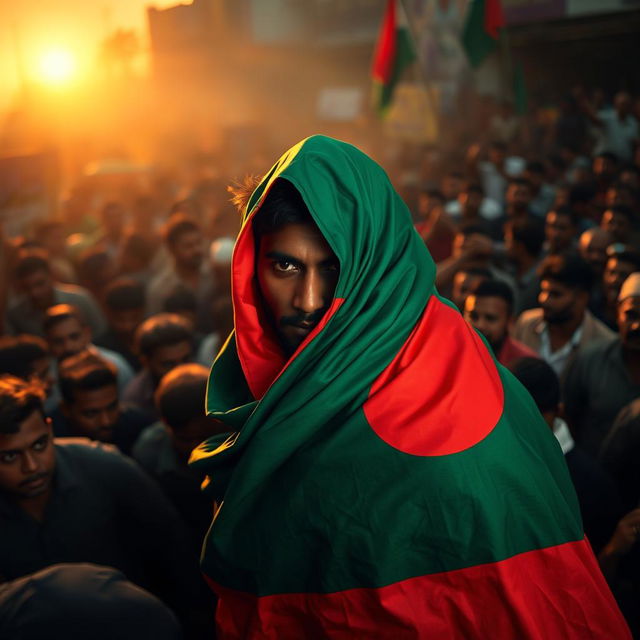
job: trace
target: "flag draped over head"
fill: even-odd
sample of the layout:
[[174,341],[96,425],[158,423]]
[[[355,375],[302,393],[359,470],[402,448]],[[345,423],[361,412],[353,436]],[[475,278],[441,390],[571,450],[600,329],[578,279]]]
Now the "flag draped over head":
[[472,67],[479,67],[486,57],[497,48],[501,29],[506,25],[500,0],[470,0],[463,30],[462,39],[463,46]]
[[394,90],[400,79],[405,68],[415,60],[416,56],[409,32],[404,20],[404,13],[397,6],[397,0],[388,0],[386,10],[375,51],[372,73],[374,88],[374,104],[377,111],[383,115],[391,104]]
[[[220,638],[411,638],[448,639],[497,638],[581,640],[630,637],[584,536],[575,495],[560,448],[524,388],[494,360],[481,338],[434,289],[435,266],[412,224],[410,214],[381,167],[353,146],[322,136],[311,136],[288,151],[265,177],[249,201],[232,260],[235,330],[212,366],[206,409],[229,426],[229,435],[207,441],[194,452],[191,463],[208,474],[210,492],[221,501],[205,544],[202,566],[218,596],[217,620]],[[255,280],[253,220],[275,180],[288,180],[298,190],[317,225],[339,260],[341,270],[332,303],[322,320],[287,361],[265,318]]]

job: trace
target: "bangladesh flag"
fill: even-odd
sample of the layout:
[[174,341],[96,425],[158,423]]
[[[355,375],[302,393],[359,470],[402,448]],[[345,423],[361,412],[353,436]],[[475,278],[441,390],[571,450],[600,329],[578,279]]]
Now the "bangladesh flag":
[[471,66],[475,68],[479,67],[486,57],[497,48],[501,29],[506,25],[500,0],[470,0],[462,36],[462,42]]
[[[434,288],[435,266],[403,203],[380,166],[352,146],[323,136],[311,136],[288,151],[265,177],[249,201],[232,259],[235,329],[213,364],[207,395],[207,411],[228,425],[230,434],[207,441],[194,452],[191,463],[208,474],[207,491],[220,502],[205,544],[201,566],[219,597],[217,620],[220,639],[381,638],[564,640],[631,638],[584,536],[576,496],[559,446],[525,389],[494,358],[481,338]],[[323,319],[286,361],[265,318],[255,281],[252,222],[274,180],[288,180],[297,189],[341,264],[334,300]]]
[[398,11],[396,0],[388,0],[387,6],[375,51],[372,72],[374,88],[374,102],[376,110],[382,115],[386,113],[391,103],[394,90],[400,79],[405,68],[415,60],[416,56],[412,41],[402,11]]

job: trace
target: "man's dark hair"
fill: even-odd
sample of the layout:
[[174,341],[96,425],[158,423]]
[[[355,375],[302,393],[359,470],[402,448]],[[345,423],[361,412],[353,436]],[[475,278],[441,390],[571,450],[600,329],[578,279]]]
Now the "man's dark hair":
[[547,172],[543,163],[539,161],[529,161],[526,166],[526,171],[540,175],[543,175]]
[[63,360],[59,368],[59,385],[62,398],[66,404],[73,404],[77,391],[93,391],[109,386],[117,386],[117,370],[113,364],[88,351],[84,351]]
[[512,234],[514,241],[520,243],[529,255],[535,257],[539,256],[542,250],[545,240],[544,222],[535,218],[528,218],[526,219],[519,219],[507,221],[506,225]]
[[120,278],[111,282],[105,289],[104,300],[105,306],[112,311],[124,311],[142,309],[145,305],[145,289],[141,284],[130,278]]
[[46,395],[43,388],[39,383],[32,381],[27,381],[11,375],[0,375],[0,434],[14,434],[19,432],[22,423],[36,411],[40,412],[44,418],[43,403]]
[[514,375],[529,392],[541,413],[549,411],[556,411],[560,402],[560,383],[557,375],[548,363],[541,359],[533,357],[523,357],[512,362],[508,367]]
[[13,274],[16,279],[24,278],[40,271],[51,273],[50,263],[48,253],[43,249],[27,249],[19,251],[14,263]]
[[264,235],[276,232],[289,224],[315,224],[311,215],[299,192],[287,179],[277,179],[271,187],[260,209],[256,212],[253,224],[253,232],[257,242]]
[[510,316],[512,312],[514,301],[513,291],[509,285],[502,281],[494,279],[490,279],[482,281],[472,290],[472,294],[477,298],[497,297],[505,301]]
[[47,308],[43,321],[43,331],[46,334],[56,326],[70,319],[76,320],[82,327],[87,326],[87,322],[81,311],[75,306],[68,304],[60,304]]
[[184,318],[176,314],[168,313],[162,313],[153,316],[145,320],[136,330],[135,339],[136,350],[139,355],[143,355],[150,358],[158,348],[177,344],[186,341],[192,344],[193,340],[193,332],[190,323]]
[[559,216],[563,216],[568,217],[572,226],[577,228],[580,225],[581,217],[578,212],[567,206],[561,206],[553,208],[549,211],[547,215],[552,212]]
[[183,234],[195,232],[201,233],[201,227],[195,219],[188,215],[180,213],[176,213],[166,223],[163,229],[163,237],[165,242],[170,249],[176,245]]
[[547,256],[539,267],[538,273],[540,280],[548,280],[557,282],[573,290],[578,289],[590,292],[593,282],[593,273],[589,265],[580,257],[569,254]]
[[27,334],[16,336],[6,336],[0,337],[0,374],[8,374],[22,379],[27,380],[34,374],[34,363],[38,360],[49,357],[49,354],[46,342],[42,338]]
[[475,266],[469,267],[462,267],[456,271],[456,275],[459,273],[465,273],[470,276],[475,276],[487,279],[492,279],[492,273],[488,268]]
[[508,180],[508,186],[514,185],[521,186],[525,187],[531,191],[533,188],[531,182],[527,179],[523,177],[515,177]]
[[617,164],[618,162],[618,157],[613,152],[607,151],[603,151],[603,152],[596,154],[595,158],[600,158],[611,161],[612,163]]
[[204,402],[208,378],[208,370],[201,365],[192,363],[178,366],[163,376],[155,393],[155,402],[162,419],[172,430],[179,431],[194,419],[205,414]]
[[595,188],[592,184],[584,183],[580,183],[571,187],[569,193],[569,207],[578,204],[587,204],[593,200],[597,193]]
[[462,191],[466,193],[474,193],[474,192],[479,194],[482,196],[484,195],[484,191],[482,187],[479,183],[470,183],[464,187]]
[[198,303],[195,293],[190,289],[184,286],[179,285],[166,297],[163,303],[163,311],[170,313],[180,314],[182,312],[189,312],[194,313],[197,311]]

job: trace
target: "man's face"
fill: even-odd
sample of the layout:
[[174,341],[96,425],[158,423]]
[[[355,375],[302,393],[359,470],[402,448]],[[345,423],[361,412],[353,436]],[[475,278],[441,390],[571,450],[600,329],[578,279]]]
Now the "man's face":
[[603,277],[603,283],[606,299],[610,304],[614,304],[617,300],[623,282],[637,269],[633,263],[622,260],[615,256],[611,256],[607,261]]
[[145,311],[142,307],[138,309],[133,309],[115,310],[107,309],[107,318],[109,325],[115,334],[119,337],[126,343],[130,342],[137,328],[144,319]]
[[463,187],[463,178],[456,176],[445,176],[442,183],[442,191],[447,201],[455,200],[457,198]]
[[615,165],[613,161],[609,158],[605,156],[597,156],[593,161],[592,166],[592,170],[595,176],[601,178],[608,178],[612,177],[615,172]]
[[502,298],[492,296],[486,297],[481,297],[471,294],[466,299],[464,307],[464,317],[472,326],[482,333],[496,354],[499,351],[507,334],[510,319],[508,305]]
[[188,341],[182,341],[171,345],[167,345],[156,348],[150,356],[142,358],[143,363],[148,369],[156,385],[164,375],[179,365],[191,362],[193,349],[192,344]]
[[606,250],[608,246],[612,241],[612,237],[606,232],[604,232],[598,228],[585,231],[580,237],[579,248],[582,258],[589,263],[595,273],[599,275],[603,273],[607,259]]
[[39,309],[44,310],[53,304],[54,300],[54,288],[52,276],[48,271],[42,269],[18,279],[18,285],[35,307]]
[[46,339],[49,345],[50,351],[53,357],[60,361],[67,357],[81,352],[90,344],[91,338],[91,333],[89,327],[81,325],[76,318],[68,318],[52,327],[46,334]]
[[625,348],[640,352],[640,297],[629,297],[622,301],[618,305],[618,315],[617,320],[621,339]]
[[614,100],[614,106],[619,116],[624,117],[631,112],[631,106],[632,102],[629,94],[625,92],[620,92],[615,95]]
[[548,243],[551,253],[559,253],[569,248],[576,233],[576,230],[571,221],[570,216],[558,213],[554,211],[550,211],[546,216],[545,229],[545,236]]
[[465,218],[475,217],[478,213],[482,202],[482,195],[480,192],[473,190],[464,190],[458,196],[458,200],[462,209],[462,213]]
[[112,442],[113,432],[121,412],[117,388],[115,384],[92,390],[78,390],[74,392],[74,398],[71,404],[64,404],[63,410],[74,430],[79,435],[105,442]]
[[601,228],[610,232],[614,237],[616,241],[623,242],[627,241],[632,230],[630,222],[626,216],[608,209],[604,213],[601,220]]
[[471,274],[466,271],[459,271],[454,276],[452,288],[452,300],[457,307],[462,311],[465,309],[465,302],[470,293],[486,278],[480,275],[475,274]]
[[634,203],[633,195],[631,191],[625,188],[620,188],[616,186],[611,186],[606,193],[606,206],[609,207],[620,206],[633,207]]
[[528,186],[519,184],[510,184],[507,189],[505,198],[508,206],[515,211],[526,211],[531,200],[531,192]]
[[21,423],[19,431],[14,434],[0,434],[0,491],[20,500],[34,498],[50,491],[55,465],[55,453],[51,428],[39,411],[34,411],[25,421]]
[[577,318],[579,314],[583,313],[586,306],[585,295],[581,295],[581,293],[571,289],[561,283],[551,280],[541,280],[540,293],[538,299],[539,303],[542,308],[545,321],[550,324],[564,324]]
[[258,285],[269,316],[285,354],[290,356],[319,322],[331,304],[339,275],[339,262],[333,251],[315,225],[305,224],[290,224],[275,232],[265,235],[261,239],[258,253],[257,268]]
[[202,234],[196,231],[187,231],[179,235],[171,250],[175,260],[178,266],[187,270],[198,270],[202,263],[204,256],[204,246]]

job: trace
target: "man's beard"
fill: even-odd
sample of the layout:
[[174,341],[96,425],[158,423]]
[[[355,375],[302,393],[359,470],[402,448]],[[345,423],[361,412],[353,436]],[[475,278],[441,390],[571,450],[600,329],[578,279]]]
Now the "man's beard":
[[550,312],[543,308],[544,319],[548,324],[557,325],[563,324],[569,321],[573,318],[572,305],[569,305],[563,309],[555,312]]
[[[281,345],[286,355],[291,356],[308,335],[318,324],[326,312],[328,308],[323,308],[309,314],[302,313],[290,316],[285,316],[280,319],[276,327],[276,331]],[[308,332],[293,336],[284,331],[288,327],[308,327]]]

